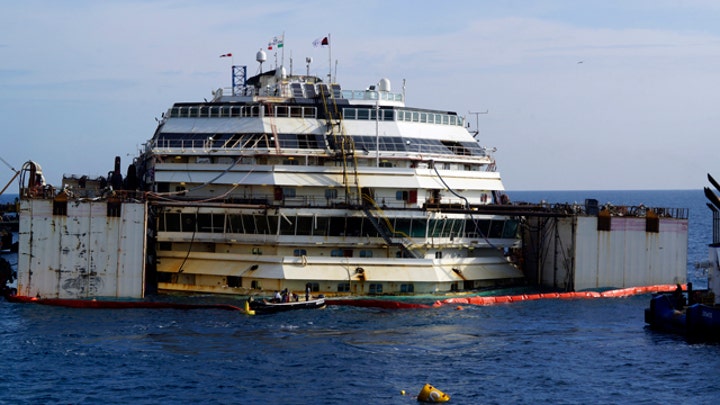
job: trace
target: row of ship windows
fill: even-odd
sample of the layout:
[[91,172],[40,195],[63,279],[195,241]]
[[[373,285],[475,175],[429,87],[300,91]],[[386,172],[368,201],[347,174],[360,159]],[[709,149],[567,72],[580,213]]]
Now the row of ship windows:
[[[192,214],[164,213],[159,216],[158,230],[162,232],[192,232],[236,234],[290,235],[305,236],[331,236],[380,237],[379,231],[367,217],[356,217],[281,216],[261,214]],[[518,230],[518,221],[513,219],[490,220],[458,219],[446,218],[436,219],[408,218],[387,218],[387,221],[378,221],[392,234],[400,236],[424,238],[425,237],[461,237],[476,238],[486,236],[490,238],[514,238]]]
[[[317,118],[317,108],[305,106],[291,106],[279,105],[267,107],[260,105],[254,105],[236,106],[225,105],[221,106],[176,106],[171,108],[166,115],[171,118],[213,118],[252,117],[271,116],[279,118]],[[404,109],[349,108],[342,108],[343,119],[362,120],[398,121],[459,126],[464,125],[464,119],[456,115]]]
[[[392,151],[459,155],[466,156],[486,156],[485,150],[476,142],[460,142],[449,140],[384,136],[380,137],[372,135],[358,135],[351,136],[355,150],[368,152],[377,150],[384,151]],[[272,134],[258,133],[233,134],[221,133],[212,134],[182,133],[163,133],[156,141],[156,146],[164,148],[195,148],[271,149],[276,148],[275,139]],[[340,137],[326,137],[316,134],[291,134],[283,133],[277,135],[277,142],[279,147],[285,149],[326,149],[326,141],[329,148],[334,149],[341,141]]]

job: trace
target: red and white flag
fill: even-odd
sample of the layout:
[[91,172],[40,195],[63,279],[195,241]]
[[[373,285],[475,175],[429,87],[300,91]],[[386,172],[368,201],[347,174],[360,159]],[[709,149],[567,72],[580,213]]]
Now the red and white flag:
[[223,54],[218,57],[224,58],[222,57],[232,57],[232,53],[226,53],[228,54]]
[[314,47],[323,46],[329,46],[329,39],[326,35],[325,37],[319,38],[313,41],[313,45]]

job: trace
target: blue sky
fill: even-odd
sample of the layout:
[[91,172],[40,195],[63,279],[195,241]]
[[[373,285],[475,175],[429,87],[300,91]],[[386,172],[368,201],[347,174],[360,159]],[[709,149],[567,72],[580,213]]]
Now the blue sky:
[[[122,156],[124,168],[141,145],[153,135],[157,118],[175,102],[210,99],[212,90],[230,85],[230,59],[217,57],[231,51],[235,64],[247,64],[251,73],[256,73],[255,53],[273,37],[285,33],[285,63],[293,58],[293,71],[304,71],[304,57],[313,56],[312,72],[324,76],[328,70],[328,50],[311,46],[314,39],[331,33],[333,66],[337,60],[337,79],[345,89],[362,89],[387,76],[397,92],[405,79],[408,106],[453,110],[465,116],[471,111],[489,111],[479,118],[481,144],[498,148],[495,157],[508,190],[696,189],[706,185],[705,173],[720,175],[717,159],[720,142],[719,86],[720,50],[720,3],[713,1],[382,1],[345,2],[331,1],[49,1],[31,0],[19,2],[3,1],[0,19],[0,156],[18,168],[29,158],[41,164],[48,181],[57,185],[64,173],[103,175],[112,169],[114,156]],[[11,172],[0,165],[0,184],[10,179]],[[272,52],[266,65],[275,63]]]

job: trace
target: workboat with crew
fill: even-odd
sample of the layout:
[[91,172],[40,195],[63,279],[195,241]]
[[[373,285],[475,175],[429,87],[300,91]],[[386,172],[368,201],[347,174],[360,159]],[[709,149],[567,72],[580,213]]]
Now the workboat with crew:
[[[708,260],[704,266],[707,270],[708,286],[707,290],[693,290],[692,283],[688,283],[685,289],[678,283],[674,292],[654,294],[651,299],[649,308],[645,308],[645,322],[652,328],[682,334],[692,340],[699,340],[720,341],[720,198],[710,188],[704,187],[704,193],[708,201],[707,205],[712,212],[713,220],[713,238],[709,248]],[[720,192],[720,184],[708,173],[708,181]]]
[[161,118],[154,134],[123,174],[119,157],[107,177],[65,175],[60,188],[48,185],[37,162],[26,162],[21,172],[18,295],[78,298],[99,296],[140,297],[151,292],[263,295],[286,288],[302,292],[308,284],[313,295],[356,295],[441,293],[515,284],[524,280],[521,270],[510,261],[512,249],[517,247],[519,218],[502,208],[508,201],[491,149],[480,144],[462,116],[454,112],[407,106],[404,92],[394,92],[386,78],[362,90],[343,90],[329,74],[327,82],[311,74],[309,57],[305,74],[295,74],[282,65],[262,72],[266,52],[257,53],[258,74],[247,78],[247,66],[232,66],[232,88],[215,90],[210,101],[175,103]]

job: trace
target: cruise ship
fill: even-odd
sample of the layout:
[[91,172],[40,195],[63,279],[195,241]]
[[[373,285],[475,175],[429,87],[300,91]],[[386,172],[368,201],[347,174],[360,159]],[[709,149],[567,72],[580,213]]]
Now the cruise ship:
[[[362,90],[346,90],[332,80],[306,74],[293,74],[281,65],[248,78],[248,66],[233,65],[231,87],[217,89],[210,100],[176,103],[163,114],[155,132],[123,174],[119,157],[108,177],[65,175],[59,188],[46,184],[39,165],[30,161],[22,168],[21,191],[20,252],[18,278],[18,295],[63,298],[104,297],[142,297],[152,292],[259,295],[285,290],[337,296],[428,294],[473,290],[521,282],[524,274],[511,260],[513,248],[517,248],[520,218],[503,209],[508,200],[491,149],[480,144],[462,116],[450,111],[407,106],[404,92],[395,92],[386,77]],[[261,68],[267,56],[261,50],[256,59]]]

